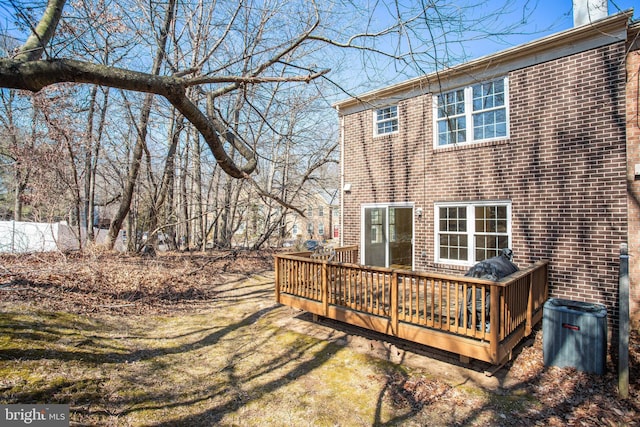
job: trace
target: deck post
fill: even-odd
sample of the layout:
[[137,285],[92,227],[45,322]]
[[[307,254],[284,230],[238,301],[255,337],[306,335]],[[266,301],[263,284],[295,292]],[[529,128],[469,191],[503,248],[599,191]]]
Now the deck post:
[[490,345],[490,357],[495,364],[499,363],[498,357],[499,337],[499,333],[500,327],[499,323],[501,307],[499,306],[500,289],[497,285],[493,284],[490,287],[490,329],[489,333]]
[[321,271],[322,279],[321,286],[322,296],[323,312],[325,317],[329,316],[328,315],[329,288],[328,287],[328,268],[327,261],[322,262]]
[[528,336],[531,334],[533,326],[533,310],[534,286],[536,286],[536,282],[534,279],[535,274],[530,274],[528,277],[528,295],[527,308],[525,330],[525,335]]
[[275,296],[276,302],[280,303],[280,267],[279,269],[280,262],[280,258],[277,256],[275,256]]
[[625,398],[629,397],[629,339],[630,329],[629,306],[629,262],[628,247],[627,243],[622,243],[620,249],[619,280],[619,318],[618,351],[618,393],[620,397]]
[[398,292],[398,275],[396,271],[394,271],[391,276],[391,292],[390,301],[391,305],[390,310],[391,310],[390,314],[391,318],[392,331],[395,336],[398,332],[398,321],[399,323],[398,315],[398,301],[399,297]]

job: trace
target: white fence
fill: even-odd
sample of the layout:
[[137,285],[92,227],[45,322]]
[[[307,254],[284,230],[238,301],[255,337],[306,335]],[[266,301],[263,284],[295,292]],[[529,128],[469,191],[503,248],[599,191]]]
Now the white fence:
[[[65,222],[51,223],[41,223],[10,221],[0,221],[0,253],[21,253],[78,250],[79,246],[78,232],[77,228],[73,228]],[[99,244],[106,241],[108,230],[98,229],[94,229],[95,241]],[[123,243],[123,239],[119,237],[116,242],[115,249],[120,251],[124,250]],[[82,232],[82,242],[86,241],[86,233],[84,229]]]

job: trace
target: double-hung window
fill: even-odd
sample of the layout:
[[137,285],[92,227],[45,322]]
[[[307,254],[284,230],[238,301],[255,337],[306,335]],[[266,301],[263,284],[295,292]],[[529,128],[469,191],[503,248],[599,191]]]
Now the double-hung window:
[[398,111],[396,105],[392,105],[377,109],[374,113],[374,132],[375,136],[377,136],[395,133],[398,131]]
[[477,142],[495,139],[508,138],[508,80],[506,77],[486,82],[480,83],[434,96],[435,146],[439,147]]
[[435,246],[436,262],[463,265],[469,265],[498,255],[502,249],[510,247],[511,239],[511,207],[510,202],[477,202],[475,203],[440,203],[435,205],[435,221],[436,237]]

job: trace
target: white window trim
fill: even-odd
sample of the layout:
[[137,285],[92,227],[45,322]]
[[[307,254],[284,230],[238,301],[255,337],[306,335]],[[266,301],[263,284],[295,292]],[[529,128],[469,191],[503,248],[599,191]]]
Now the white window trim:
[[[432,137],[434,149],[444,149],[456,146],[463,146],[493,141],[510,139],[510,116],[509,93],[509,78],[506,76],[501,78],[504,79],[505,103],[504,107],[506,115],[506,136],[497,137],[477,140],[473,139],[473,98],[472,87],[476,85],[498,80],[501,79],[498,77],[496,78],[474,83],[464,87],[465,116],[467,120],[467,125],[466,129],[467,141],[462,143],[457,143],[442,145],[438,145],[438,96],[447,93],[460,89],[459,87],[450,89],[440,93],[434,94],[432,98],[432,123],[433,133]],[[486,111],[495,110],[496,108],[486,110]]]
[[[373,137],[382,137],[390,135],[398,134],[400,127],[400,120],[399,109],[397,104],[388,104],[390,105],[381,106],[374,109],[372,113],[373,119]],[[378,133],[378,123],[377,114],[379,110],[384,109],[391,107],[396,107],[396,115],[395,119],[397,124],[397,129],[392,132],[382,133]],[[394,119],[387,119],[379,122],[394,120]]]
[[[507,225],[508,247],[512,248],[512,202],[509,200],[496,200],[492,201],[460,202],[450,202],[434,203],[434,262],[440,264],[466,266],[472,266],[477,262],[475,259],[475,239],[473,239],[475,233],[475,215],[474,208],[478,206],[488,206],[503,205],[507,207]],[[468,238],[467,241],[473,246],[468,248],[468,257],[467,261],[459,260],[441,259],[440,255],[439,234],[440,236],[439,219],[439,208],[444,207],[464,207],[467,209],[467,229],[466,234]]]
[[[415,202],[393,202],[391,203],[376,203],[362,204],[360,210],[360,248],[363,248],[360,252],[360,262],[364,264],[365,254],[365,223],[364,219],[365,215],[365,210],[369,208],[384,208],[387,212],[387,220],[385,224],[384,234],[388,237],[389,235],[388,208],[409,208],[413,210],[414,214],[412,220],[412,227],[413,233],[411,241],[412,245],[412,258],[413,262],[412,269],[415,269],[416,257],[415,258],[416,246],[416,231],[415,208]],[[385,256],[386,262],[388,265],[389,257],[389,246],[388,241],[385,250]]]

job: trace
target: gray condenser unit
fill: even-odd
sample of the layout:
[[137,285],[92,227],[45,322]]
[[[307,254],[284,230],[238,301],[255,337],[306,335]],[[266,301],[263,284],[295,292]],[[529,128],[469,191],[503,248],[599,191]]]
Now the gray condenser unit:
[[607,339],[607,313],[605,305],[599,304],[551,298],[544,304],[543,313],[543,344],[544,362],[545,366],[573,367],[581,371],[602,375],[605,370]]

